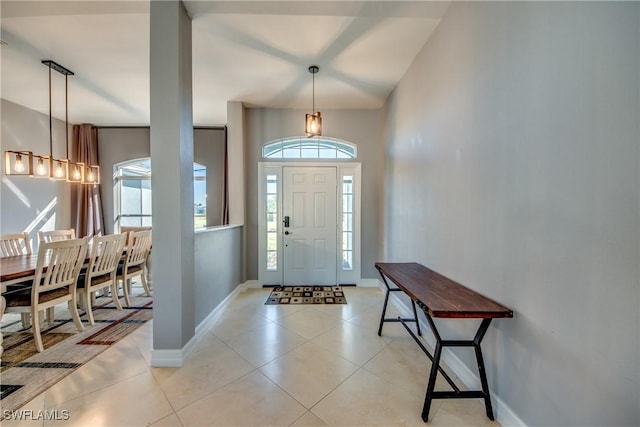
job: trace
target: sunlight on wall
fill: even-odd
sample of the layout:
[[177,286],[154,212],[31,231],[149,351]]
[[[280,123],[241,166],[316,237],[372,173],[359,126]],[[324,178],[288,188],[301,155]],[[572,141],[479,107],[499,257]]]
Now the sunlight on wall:
[[27,208],[31,208],[31,205],[29,200],[25,194],[8,178],[5,176],[2,177],[2,182],[6,185],[8,189],[12,191],[16,196]]
[[56,217],[55,212],[47,221],[47,222],[43,224],[39,231],[48,231],[55,230],[55,223],[56,225],[55,219]]
[[[56,213],[54,209],[57,203],[57,197],[54,197],[44,209],[40,212],[38,214],[34,220],[26,227],[24,231],[30,233],[34,230],[41,231],[47,231],[55,229],[55,223]],[[37,226],[43,222],[45,223],[39,228]]]

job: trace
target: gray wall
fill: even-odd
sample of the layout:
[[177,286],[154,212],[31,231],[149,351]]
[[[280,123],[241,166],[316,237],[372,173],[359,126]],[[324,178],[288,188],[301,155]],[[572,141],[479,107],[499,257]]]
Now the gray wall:
[[[33,249],[37,249],[37,230],[66,229],[70,228],[70,189],[72,184],[22,176],[7,176],[3,174],[0,189],[0,233],[11,233],[27,231],[31,234]],[[3,156],[5,150],[24,150],[46,155],[50,152],[49,137],[49,116],[26,108],[2,98],[1,113],[1,150]],[[56,158],[66,158],[65,122],[53,119],[53,153]],[[4,157],[2,158],[2,169],[4,172]],[[49,210],[45,210],[51,203],[53,207]],[[41,214],[41,220],[36,220]]]
[[[386,123],[384,259],[418,261],[515,309],[515,318],[495,321],[484,343],[490,386],[527,425],[640,425],[639,403],[639,250],[640,244],[639,175],[639,3],[452,2],[447,14],[388,101]],[[443,320],[440,324],[451,334],[468,334],[473,327]],[[474,362],[462,351],[456,352],[475,373]]]
[[[117,164],[126,161],[150,156],[150,139],[149,128],[98,128],[99,154],[101,169],[101,192],[106,232],[112,233],[114,228],[113,166]],[[221,224],[221,208],[223,183],[224,131],[216,128],[196,128],[194,132],[194,161],[207,166],[207,226],[213,226]]]
[[227,227],[195,232],[195,324],[199,325],[242,281],[242,242],[243,236],[242,227],[225,228]]
[[[323,136],[341,139],[357,144],[358,152],[357,161],[362,163],[362,186],[361,227],[362,267],[361,274],[363,278],[377,278],[377,272],[374,267],[380,242],[380,215],[379,208],[382,202],[380,191],[382,184],[382,128],[383,116],[381,110],[321,110],[323,117]],[[304,135],[304,110],[297,110],[254,108],[247,108],[245,112],[246,206],[247,279],[258,280],[258,162],[261,161],[262,145],[267,142],[278,138]]]

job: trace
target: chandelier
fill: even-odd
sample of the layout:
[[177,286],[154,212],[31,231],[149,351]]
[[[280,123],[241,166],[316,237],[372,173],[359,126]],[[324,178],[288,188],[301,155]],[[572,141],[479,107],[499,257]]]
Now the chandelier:
[[[18,151],[8,150],[4,151],[5,162],[4,175],[18,175],[55,180],[87,184],[99,184],[99,166],[71,161],[69,157],[68,104],[68,76],[73,76],[74,72],[51,60],[40,61],[49,68],[49,155],[35,154],[30,151]],[[53,136],[52,127],[53,123],[52,108],[52,69],[65,76],[65,130],[66,158],[53,158]]]

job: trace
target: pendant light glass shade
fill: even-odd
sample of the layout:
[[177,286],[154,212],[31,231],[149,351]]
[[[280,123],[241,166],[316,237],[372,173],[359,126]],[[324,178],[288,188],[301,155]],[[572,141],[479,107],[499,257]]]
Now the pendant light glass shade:
[[13,151],[7,150],[5,153],[5,175],[31,176],[33,173],[33,154],[29,151]]
[[68,159],[58,159],[50,158],[50,179],[55,180],[62,180],[66,181],[68,177]]
[[85,167],[84,179],[84,183],[87,184],[99,184],[100,182],[100,178],[99,180],[100,175],[99,166],[90,165]]
[[311,137],[318,136],[322,135],[322,120],[320,111],[315,111],[315,74],[319,72],[319,68],[316,64],[308,67],[308,71],[312,74],[312,114],[305,114],[305,133],[307,137]]
[[49,156],[41,155],[33,155],[33,166],[34,170],[33,177],[38,178],[50,178],[51,161]]
[[85,168],[83,163],[68,161],[67,164],[67,181],[69,182],[84,183],[84,178]]
[[322,118],[320,112],[316,112],[313,114],[306,114],[305,121],[305,132],[308,137],[319,136],[322,134]]

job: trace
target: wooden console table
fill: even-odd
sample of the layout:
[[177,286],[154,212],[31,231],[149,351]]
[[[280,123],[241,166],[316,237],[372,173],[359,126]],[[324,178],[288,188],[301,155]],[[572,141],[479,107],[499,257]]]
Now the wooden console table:
[[[380,336],[384,322],[397,321],[401,323],[432,362],[421,418],[427,423],[432,399],[473,398],[484,398],[487,416],[491,421],[494,417],[481,347],[481,342],[493,318],[513,318],[512,310],[418,263],[375,263],[387,290],[378,333]],[[462,391],[439,365],[443,347],[474,347],[482,390]],[[434,317],[443,318],[477,318],[482,320],[473,340],[443,340],[440,335],[433,320]],[[411,298],[415,319],[386,319],[385,315],[389,292],[401,290]],[[422,309],[436,340],[436,344],[433,356],[406,324],[407,321],[415,321],[420,334],[415,305]],[[435,391],[436,376],[439,371],[454,391]],[[398,288],[390,288],[387,278],[394,284]]]

